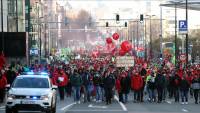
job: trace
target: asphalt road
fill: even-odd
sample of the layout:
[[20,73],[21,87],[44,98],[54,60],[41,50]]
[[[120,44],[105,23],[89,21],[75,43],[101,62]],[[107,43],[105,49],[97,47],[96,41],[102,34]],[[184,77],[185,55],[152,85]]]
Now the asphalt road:
[[[116,96],[111,105],[107,105],[104,103],[103,102],[99,103],[94,102],[77,104],[74,103],[72,98],[67,98],[63,101],[59,101],[58,99],[57,106],[57,113],[199,113],[200,111],[200,104],[194,104],[193,99],[190,98],[189,104],[187,105],[182,105],[179,103],[175,103],[173,99],[168,99],[164,102],[159,104],[157,103],[150,103],[146,101],[142,103],[133,103],[133,101],[129,101],[128,103],[124,104],[121,103],[117,101],[117,100]],[[0,107],[0,113],[5,113],[5,108],[4,104],[1,104]],[[129,97],[130,100],[133,100],[131,99],[133,98]]]

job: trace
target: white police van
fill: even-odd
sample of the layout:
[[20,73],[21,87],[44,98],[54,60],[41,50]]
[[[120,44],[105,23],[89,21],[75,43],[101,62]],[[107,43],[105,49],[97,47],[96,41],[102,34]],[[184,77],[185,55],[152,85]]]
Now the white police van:
[[32,111],[34,112],[39,111],[49,113],[55,113],[56,111],[56,92],[57,86],[52,85],[51,81],[48,75],[49,74],[33,73],[28,73],[19,76],[15,79],[8,92],[6,104],[6,113],[16,113],[19,111],[31,112]]

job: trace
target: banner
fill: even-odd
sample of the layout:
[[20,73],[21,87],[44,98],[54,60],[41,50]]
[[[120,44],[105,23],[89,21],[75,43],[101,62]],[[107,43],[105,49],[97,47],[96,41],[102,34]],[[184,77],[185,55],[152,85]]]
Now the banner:
[[134,57],[130,56],[119,56],[117,57],[116,58],[116,67],[130,67],[134,66]]

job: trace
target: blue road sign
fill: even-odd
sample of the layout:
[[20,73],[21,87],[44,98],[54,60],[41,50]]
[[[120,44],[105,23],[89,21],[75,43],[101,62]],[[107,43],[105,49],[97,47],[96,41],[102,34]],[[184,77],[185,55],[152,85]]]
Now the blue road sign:
[[187,33],[188,29],[188,25],[186,20],[179,20],[179,33]]

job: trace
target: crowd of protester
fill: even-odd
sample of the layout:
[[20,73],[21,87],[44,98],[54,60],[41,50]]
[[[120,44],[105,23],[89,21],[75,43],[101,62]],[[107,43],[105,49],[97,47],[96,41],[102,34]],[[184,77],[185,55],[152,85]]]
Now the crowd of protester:
[[51,64],[47,65],[34,64],[29,67],[25,65],[23,66],[19,63],[5,66],[1,68],[0,77],[0,102],[3,102],[7,84],[12,84],[17,75],[19,77],[21,72],[34,71],[34,72],[41,71],[48,71],[53,84],[58,86],[58,90],[60,98],[60,100],[64,100],[64,98],[73,96],[75,102],[79,103],[84,102],[89,102],[93,101],[100,102],[104,102],[107,104],[111,104],[115,95],[117,95],[120,102],[126,103],[132,101],[137,103],[147,101],[151,103],[154,102],[161,103],[168,99],[174,99],[175,102],[179,102],[182,104],[188,104],[189,96],[194,97],[194,103],[197,104],[199,103],[200,94],[200,65],[196,65],[190,66],[186,68],[172,68],[165,65],[157,66],[151,65],[149,64],[145,67],[143,62],[136,63],[134,67],[125,68],[121,67],[115,67],[115,63],[113,63],[110,59],[98,60],[92,59],[88,60],[82,60],[72,60],[67,64],[60,62],[55,62]]

